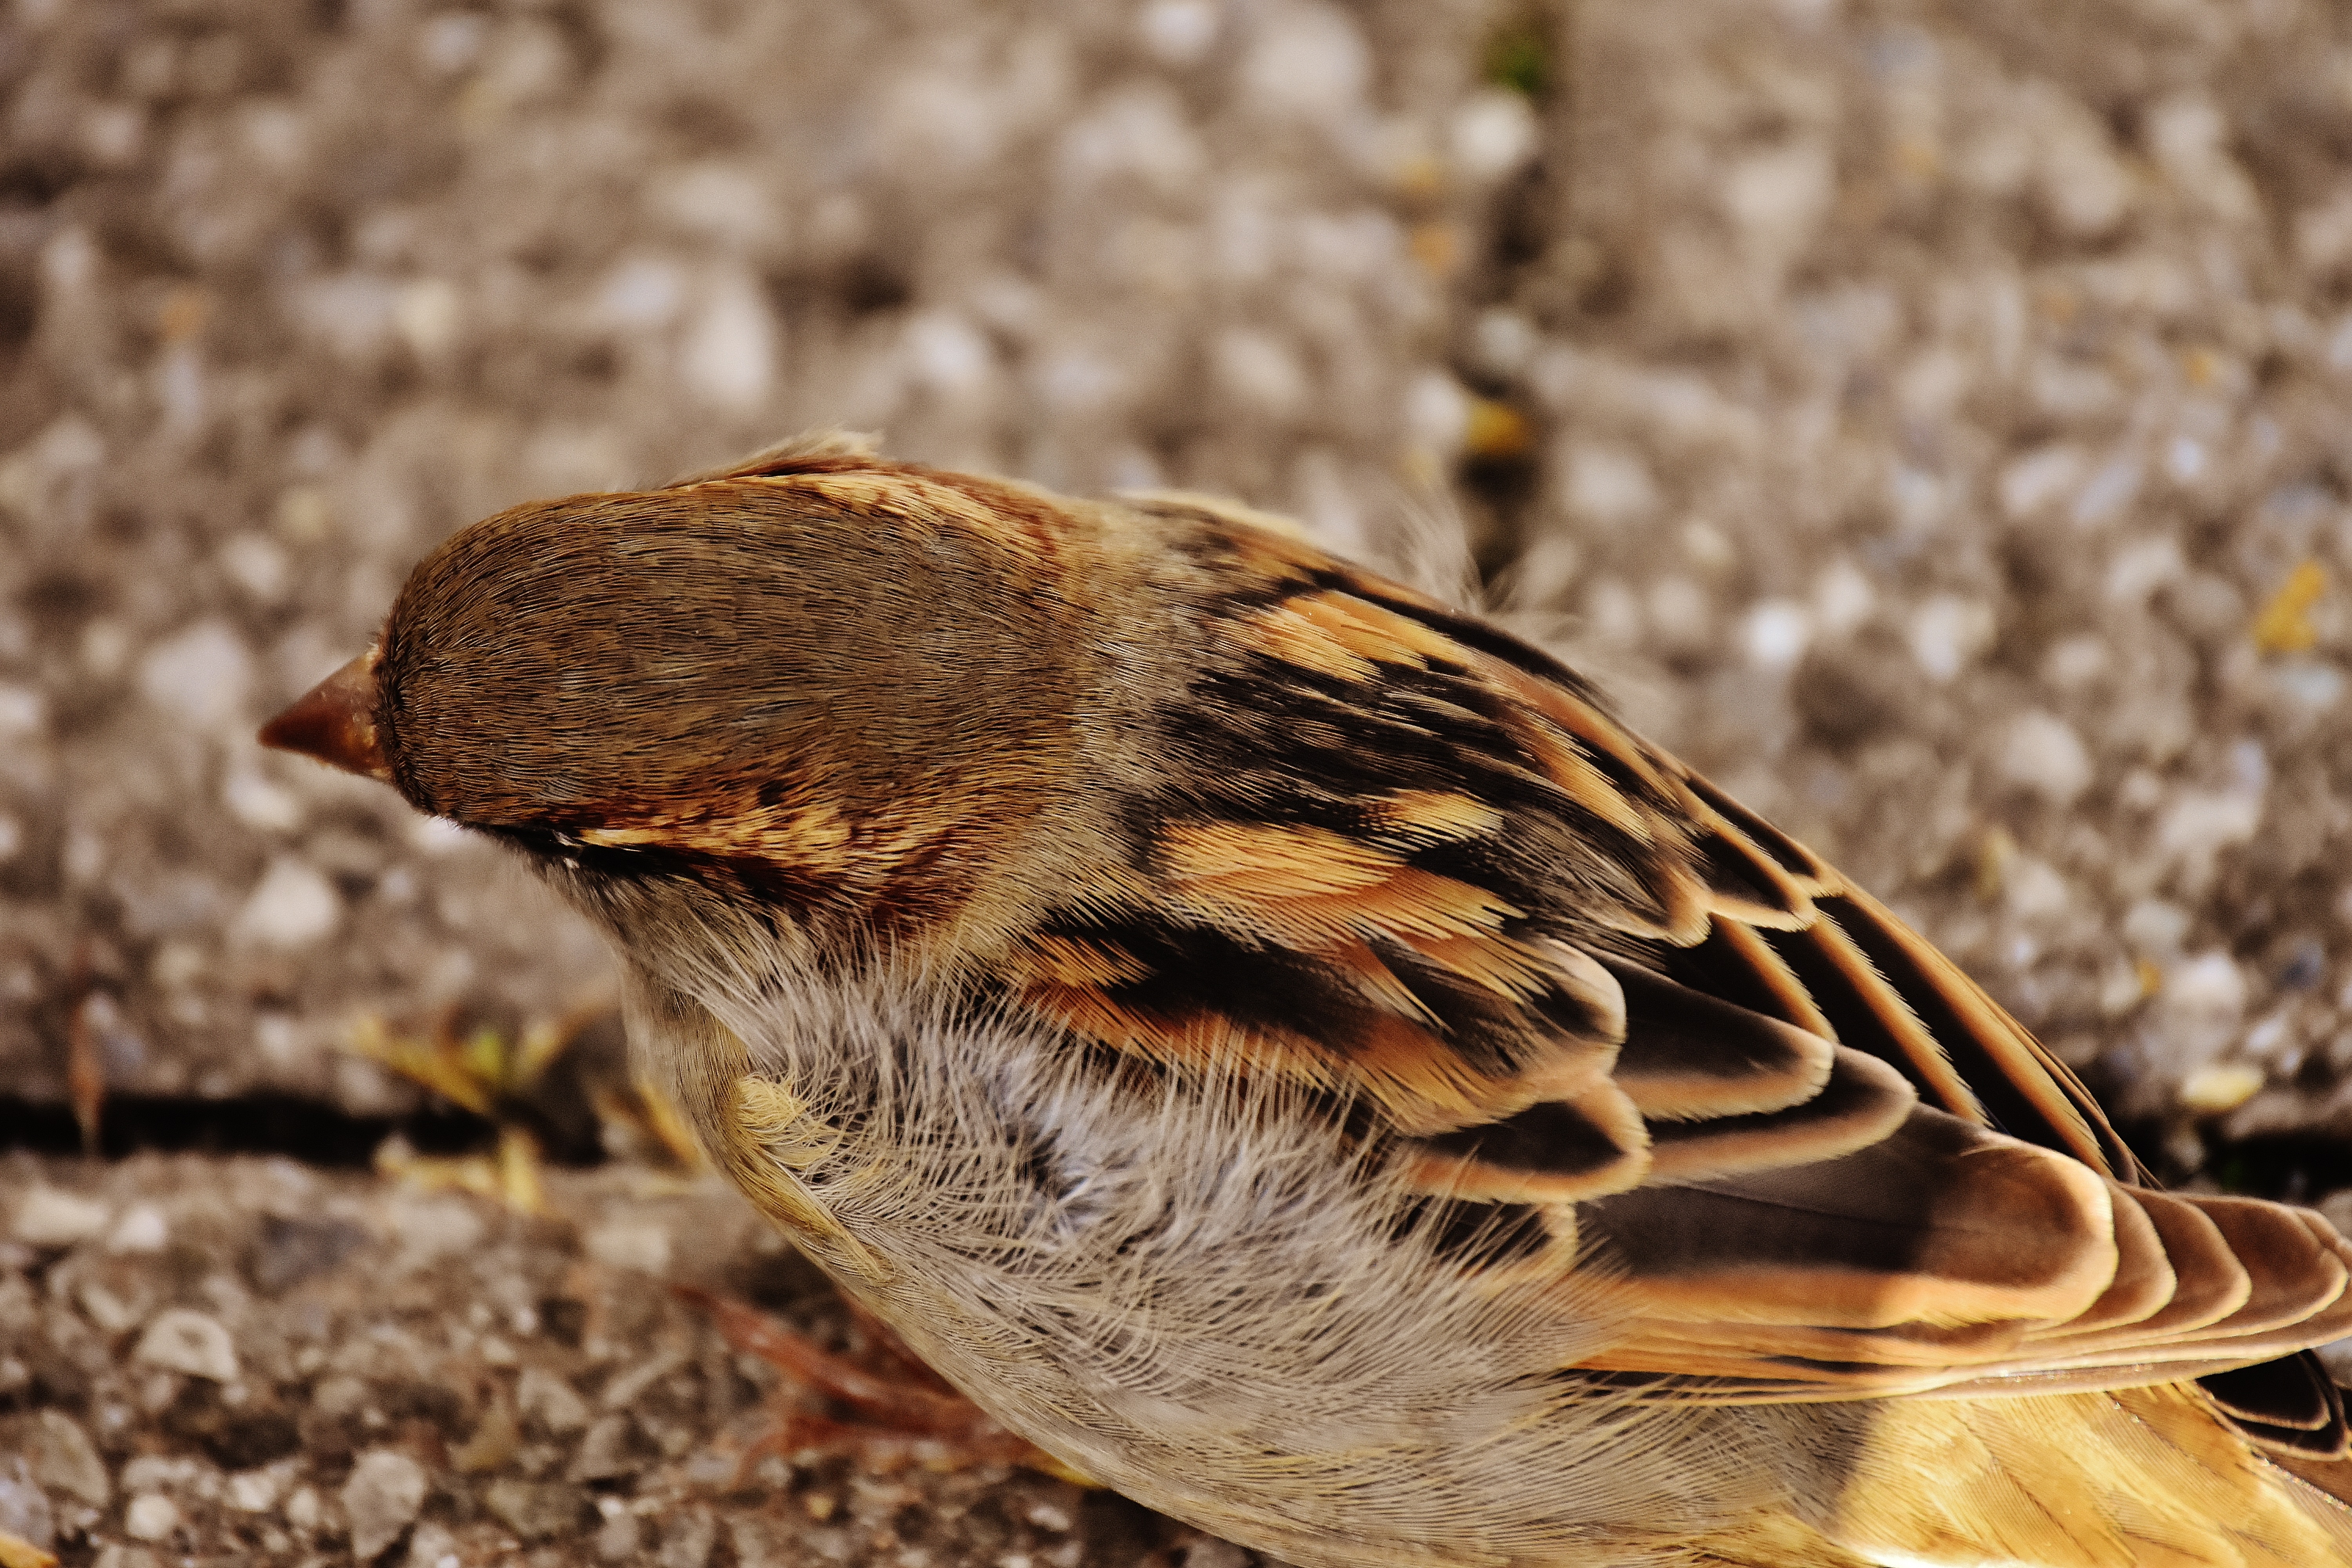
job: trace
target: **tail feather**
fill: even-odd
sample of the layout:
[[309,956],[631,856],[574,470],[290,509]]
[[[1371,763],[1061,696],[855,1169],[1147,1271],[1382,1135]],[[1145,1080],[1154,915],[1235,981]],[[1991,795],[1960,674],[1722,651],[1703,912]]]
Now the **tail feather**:
[[2072,1568],[2352,1568],[2352,1510],[2338,1499],[2352,1478],[2352,1462],[2274,1460],[2253,1452],[2192,1385],[2174,1384],[2108,1393],[1979,1401],[1895,1401],[1884,1405],[1825,1535],[1864,1561],[1919,1567],[2000,1563]]

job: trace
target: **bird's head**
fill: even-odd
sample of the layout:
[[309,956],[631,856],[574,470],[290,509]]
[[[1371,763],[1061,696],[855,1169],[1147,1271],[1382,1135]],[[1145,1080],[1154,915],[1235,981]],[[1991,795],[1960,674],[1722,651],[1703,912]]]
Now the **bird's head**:
[[930,920],[968,891],[1011,826],[1041,809],[1070,739],[1072,608],[1061,588],[1066,530],[1032,526],[915,470],[829,462],[773,473],[733,474],[656,491],[582,496],[518,507],[459,531],[415,568],[373,645],[269,722],[261,741],[391,784],[416,809],[501,838],[551,868],[598,881],[678,876],[802,912],[831,912],[869,928]]

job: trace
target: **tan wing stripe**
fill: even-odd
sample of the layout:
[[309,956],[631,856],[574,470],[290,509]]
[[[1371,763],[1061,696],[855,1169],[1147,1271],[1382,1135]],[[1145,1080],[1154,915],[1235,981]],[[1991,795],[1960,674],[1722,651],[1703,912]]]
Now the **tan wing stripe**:
[[2248,1301],[2209,1331],[2236,1337],[2267,1333],[2280,1328],[2308,1321],[2341,1299],[2351,1276],[2331,1250],[2324,1247],[2291,1210],[2252,1199],[2204,1198],[2195,1202],[2200,1211],[2215,1225],[2252,1279]]
[[1652,1177],[1695,1180],[1839,1157],[1883,1140],[1904,1123],[1917,1101],[1912,1085],[1892,1067],[1866,1054],[1838,1047],[1830,1081],[1814,1097],[1791,1109],[1761,1114],[1721,1117],[1697,1121],[1654,1123],[1651,1128]]
[[[1975,1092],[1955,1068],[1948,1055],[1847,932],[1833,921],[1824,918],[1797,938],[1809,941],[1847,984],[1903,1053],[1920,1080],[1946,1111],[1983,1125],[1988,1122]],[[1841,1041],[1865,1049],[1862,1042]]]
[[2090,1098],[2078,1083],[2059,1079],[2065,1068],[2037,1047],[2016,1023],[1945,956],[1862,890],[1848,888],[1842,896],[1871,921],[1874,934],[1906,958],[2000,1072],[2065,1145],[2065,1150],[2104,1174],[2129,1178],[2131,1170],[2115,1170],[2108,1143],[2095,1131],[2081,1108]]
[[1419,1190],[1444,1198],[1553,1205],[1632,1190],[1648,1174],[1647,1132],[1638,1115],[1613,1085],[1603,1082],[1572,1100],[1550,1100],[1480,1127],[1436,1134],[1408,1147],[1402,1158],[1407,1179]]
[[1724,899],[1726,912],[1776,929],[1801,930],[1811,916],[1814,894],[1819,888],[1804,886],[1756,844],[1752,837],[1702,800],[1697,819],[1699,849],[1702,859],[1712,863],[1717,858],[1707,851],[1707,839],[1713,838],[1737,855],[1739,871],[1772,889],[1779,895],[1780,907],[1765,904],[1718,889],[1718,897]]
[[2139,1194],[2127,1189],[2114,1188],[2114,1223],[2119,1258],[2115,1282],[2087,1310],[2055,1332],[2070,1337],[2106,1332],[2145,1322],[2175,1298],[2179,1279],[2155,1225],[2137,1201]]
[[2128,1196],[2157,1229],[2177,1279],[2172,1300],[2147,1319],[2111,1334],[2084,1337],[2095,1344],[2112,1342],[2144,1343],[2199,1331],[2233,1314],[2251,1298],[2253,1283],[2219,1229],[2195,1205],[2164,1194],[2135,1189]]
[[1613,1073],[1618,1085],[1646,1118],[1703,1118],[1781,1110],[1817,1095],[1831,1075],[1834,1048],[1827,1039],[1688,988],[1632,965],[1607,965],[1618,984],[1624,1010],[1623,1042]]
[[1702,775],[1685,772],[1685,781],[1692,792],[1727,823],[1732,826],[1792,877],[1811,880],[1807,891],[1814,896],[1845,889],[1845,879],[1805,846],[1792,838],[1727,795]]
[[1781,1008],[1781,1017],[1790,1024],[1827,1039],[1836,1038],[1832,1026],[1784,959],[1750,926],[1736,921],[1717,919],[1713,931],[1747,966]]

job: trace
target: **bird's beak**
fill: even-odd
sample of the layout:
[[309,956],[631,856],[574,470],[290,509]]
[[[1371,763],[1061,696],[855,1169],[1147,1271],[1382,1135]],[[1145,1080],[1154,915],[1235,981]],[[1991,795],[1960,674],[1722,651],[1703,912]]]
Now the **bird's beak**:
[[375,721],[379,648],[372,646],[367,652],[350,661],[268,722],[257,735],[262,745],[308,755],[335,767],[388,784],[392,782],[391,770],[380,746]]

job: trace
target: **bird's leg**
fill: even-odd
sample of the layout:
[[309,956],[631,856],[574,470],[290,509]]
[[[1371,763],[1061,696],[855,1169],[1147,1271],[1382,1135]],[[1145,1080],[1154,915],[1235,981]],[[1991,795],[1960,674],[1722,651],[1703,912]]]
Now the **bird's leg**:
[[708,1314],[732,1347],[779,1368],[798,1394],[817,1394],[852,1411],[852,1419],[841,1419],[787,1405],[769,1429],[746,1445],[738,1476],[761,1456],[811,1448],[850,1455],[873,1472],[888,1474],[914,1464],[942,1471],[982,1464],[1011,1464],[1091,1485],[1061,1462],[1005,1429],[945,1383],[882,1321],[861,1305],[845,1298],[858,1330],[856,1359],[832,1354],[745,1303],[697,1287],[673,1286],[677,1294]]

